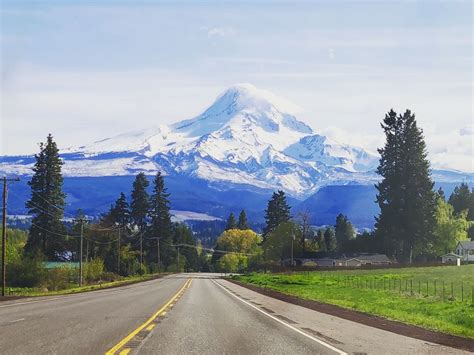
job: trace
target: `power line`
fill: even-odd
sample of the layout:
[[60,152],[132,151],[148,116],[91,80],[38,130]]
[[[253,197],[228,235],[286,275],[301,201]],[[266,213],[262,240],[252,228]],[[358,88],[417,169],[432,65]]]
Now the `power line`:
[[52,234],[63,237],[75,237],[67,234],[62,234],[52,231],[49,230],[36,224],[32,222],[31,221],[31,225],[32,225],[50,234]]
[[75,216],[70,215],[72,214],[66,213],[66,212],[64,207],[62,208],[56,205],[49,201],[38,193],[38,192],[31,190],[32,194],[33,193],[40,198],[45,202],[59,211],[63,213],[63,215],[68,217],[69,218],[75,218]]
[[[52,217],[56,218],[59,216],[56,216],[50,213],[51,212],[44,209],[35,203],[31,201],[28,201],[28,203],[30,203],[34,205],[36,209],[37,209],[42,212]],[[17,200],[23,202],[23,201],[19,196],[14,193],[10,191],[10,194]]]
[[204,247],[199,247],[195,245],[185,244],[171,244],[171,246],[178,247],[188,247],[193,248],[197,250],[199,248],[207,251],[220,253],[227,254],[237,254],[241,255],[252,256],[257,255],[257,253],[247,253],[230,251],[215,249],[208,248]]
[[[79,235],[62,234],[49,230],[38,225],[32,222],[31,223],[32,225],[50,234],[52,234],[58,236],[69,238],[81,238],[81,236]],[[86,240],[93,243],[104,245],[112,244],[116,242],[117,242],[118,239],[115,239],[111,241],[106,242],[102,242],[85,237],[82,237]]]
[[57,206],[51,202],[46,199],[37,192],[33,190],[31,190],[32,193],[37,194],[35,195],[41,198],[41,199],[53,207],[62,212],[64,212],[64,208],[61,208]]

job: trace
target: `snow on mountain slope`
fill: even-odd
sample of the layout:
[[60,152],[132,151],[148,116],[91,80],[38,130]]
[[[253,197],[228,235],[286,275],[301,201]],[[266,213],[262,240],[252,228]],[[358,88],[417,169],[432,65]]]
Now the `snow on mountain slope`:
[[[377,157],[359,148],[337,143],[315,133],[312,128],[297,119],[293,113],[297,108],[293,105],[264,90],[260,90],[249,84],[239,84],[228,89],[206,110],[197,117],[172,124],[137,131],[102,140],[86,146],[65,149],[61,153],[65,161],[63,171],[66,176],[95,176],[128,175],[143,171],[150,174],[159,170],[167,174],[183,174],[212,181],[220,181],[238,184],[247,184],[270,189],[281,188],[296,196],[305,196],[315,191],[318,187],[335,182],[345,184],[356,181],[366,183],[376,178],[372,171],[377,163]],[[19,172],[31,167],[31,159],[27,165],[24,161],[0,161],[0,169]]]
[[295,158],[306,162],[312,164],[319,162],[336,167],[340,167],[352,172],[361,171],[367,171],[376,168],[378,161],[377,157],[368,153],[364,149],[337,143],[324,136],[317,135],[305,136],[295,143],[286,148],[284,152],[288,155]]

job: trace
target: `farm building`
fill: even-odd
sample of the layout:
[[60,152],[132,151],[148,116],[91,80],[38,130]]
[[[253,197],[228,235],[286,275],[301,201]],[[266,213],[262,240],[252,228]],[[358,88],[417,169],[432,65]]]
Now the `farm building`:
[[474,261],[474,241],[470,241],[466,240],[468,241],[459,241],[456,247],[456,253],[460,256],[462,261]]
[[449,254],[442,255],[441,258],[442,263],[456,263],[458,258],[460,259],[463,258],[459,255],[454,253],[447,253]]
[[297,265],[316,265],[322,267],[359,267],[365,265],[388,265],[394,263],[384,254],[371,254],[367,253],[351,254],[340,254],[328,253],[326,254],[317,252],[315,253],[304,253],[294,258]]

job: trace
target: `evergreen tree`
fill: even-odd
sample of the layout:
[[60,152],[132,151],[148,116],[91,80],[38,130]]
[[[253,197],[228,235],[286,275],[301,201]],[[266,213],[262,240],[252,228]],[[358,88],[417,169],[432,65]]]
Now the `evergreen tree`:
[[471,193],[467,184],[463,182],[460,186],[456,186],[454,190],[449,199],[449,203],[453,206],[454,212],[455,214],[459,214],[463,211],[467,211],[467,219],[472,221],[474,218],[474,189]]
[[379,150],[381,157],[377,171],[384,179],[376,185],[378,191],[377,202],[380,208],[380,213],[376,220],[376,235],[383,240],[387,253],[396,255],[400,260],[405,261],[411,260],[413,256],[425,253],[427,245],[433,237],[435,201],[435,196],[433,190],[433,183],[430,176],[430,166],[427,157],[426,147],[421,129],[417,127],[415,116],[408,110],[402,115],[398,115],[392,110],[386,115],[382,125],[386,138],[385,146]]
[[113,223],[117,223],[123,230],[131,221],[130,208],[125,195],[122,191],[119,198],[115,202],[113,206],[110,211],[111,219]]
[[163,177],[160,172],[158,172],[153,182],[153,193],[150,202],[150,215],[151,219],[150,236],[154,242],[153,247],[156,251],[156,254],[150,253],[157,256],[156,257],[151,259],[156,261],[160,269],[162,264],[166,267],[172,263],[175,254],[175,250],[172,244],[173,240],[173,226],[171,220],[169,194],[165,185]]
[[132,222],[139,228],[141,232],[145,231],[147,224],[147,218],[149,210],[149,198],[147,190],[149,183],[144,173],[139,173],[136,177],[133,183],[133,188],[131,196],[131,209],[130,214]]
[[441,188],[443,187],[439,187],[439,190],[438,188],[436,199],[440,198],[444,200],[445,202],[446,200],[445,193],[443,189]]
[[247,217],[245,211],[246,210],[242,210],[239,215],[237,226],[238,229],[245,230],[250,229],[248,223]]
[[31,255],[42,253],[46,256],[48,260],[57,260],[62,258],[62,255],[65,250],[65,228],[61,220],[64,214],[65,199],[66,195],[62,192],[63,178],[61,172],[61,167],[63,163],[59,156],[59,152],[51,134],[49,134],[46,143],[40,143],[40,151],[35,157],[36,161],[33,170],[34,174],[32,178],[28,183],[31,189],[31,199],[25,204],[29,214],[33,215],[32,224],[30,228],[29,237],[24,250]]
[[336,251],[337,247],[337,243],[334,231],[332,228],[327,228],[324,233],[324,242],[326,247],[326,251],[331,252]]
[[267,208],[265,211],[265,217],[266,225],[263,230],[263,237],[265,241],[268,234],[276,228],[279,224],[287,222],[290,220],[290,207],[287,203],[285,193],[280,190],[278,192],[274,192],[271,198],[268,203]]
[[237,227],[237,222],[236,222],[234,214],[231,212],[228,217],[226,226],[225,230],[236,229]]
[[326,245],[325,242],[324,233],[322,229],[317,230],[316,239],[318,251],[327,251]]
[[337,241],[337,245],[339,250],[343,251],[346,243],[355,238],[355,232],[354,228],[352,224],[346,216],[340,213],[336,218],[335,232],[335,236]]

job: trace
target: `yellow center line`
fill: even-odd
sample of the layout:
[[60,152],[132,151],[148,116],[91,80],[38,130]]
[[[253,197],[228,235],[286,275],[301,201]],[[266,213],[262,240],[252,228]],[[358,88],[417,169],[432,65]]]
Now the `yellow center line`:
[[[169,305],[173,303],[178,297],[179,293],[188,288],[192,280],[188,279],[179,291],[163,306],[146,321],[141,325],[134,330],[124,338],[112,348],[105,353],[107,355],[113,355],[121,348],[126,344],[136,335],[142,330],[148,326],[161,314],[165,311]],[[126,355],[131,350],[127,348],[128,349],[123,349],[120,353],[120,355]]]

